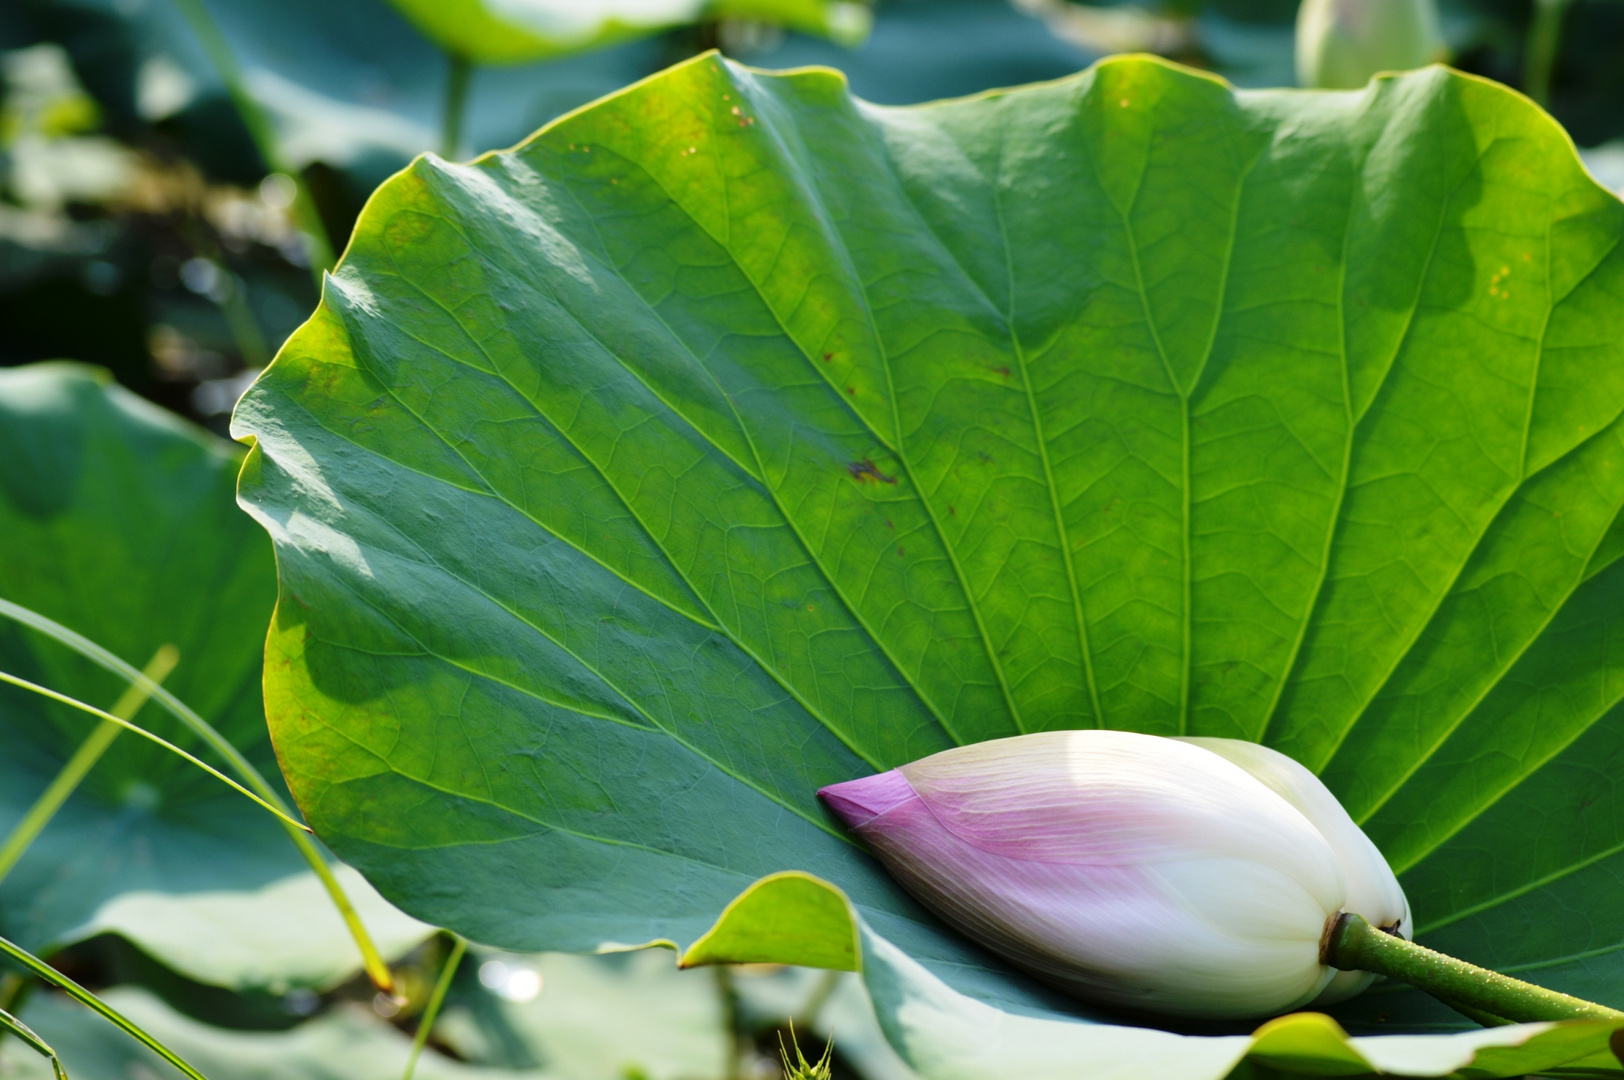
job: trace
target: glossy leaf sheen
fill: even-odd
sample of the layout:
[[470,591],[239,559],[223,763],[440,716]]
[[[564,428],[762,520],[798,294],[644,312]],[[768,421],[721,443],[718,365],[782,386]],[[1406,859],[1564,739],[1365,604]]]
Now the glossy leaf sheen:
[[[1087,725],[1263,740],[1317,770],[1402,875],[1423,941],[1471,960],[1620,1006],[1624,806],[1606,768],[1624,748],[1619,696],[1624,490],[1621,205],[1586,176],[1561,131],[1527,102],[1491,84],[1432,68],[1349,94],[1245,93],[1159,61],[1120,59],[1059,82],[921,108],[872,108],[825,70],[770,77],[705,57],[560,121],[517,150],[458,168],[427,157],[376,193],[321,309],[239,407],[235,433],[257,439],[239,493],[278,545],[282,594],[268,643],[267,713],[294,792],[317,831],[413,915],[507,947],[592,949],[605,941],[695,940],[733,895],[767,872],[806,869],[843,888],[868,928],[956,991],[998,1007],[1082,1015],[941,928],[897,890],[815,803],[816,788],[980,738]],[[1367,993],[1338,1014],[1415,1032],[1458,1021],[1411,992]]]

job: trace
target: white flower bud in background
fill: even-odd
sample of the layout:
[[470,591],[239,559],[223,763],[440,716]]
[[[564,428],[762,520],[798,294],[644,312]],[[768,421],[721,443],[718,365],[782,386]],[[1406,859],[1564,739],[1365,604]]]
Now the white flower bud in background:
[[[1286,1011],[1320,1000],[1339,973],[1321,963],[1320,948],[1328,923],[1346,908],[1377,925],[1408,923],[1402,892],[1380,856],[1332,797],[1308,771],[1274,752],[1225,740],[1178,740],[1118,731],[1088,730],[1033,734],[953,749],[881,774],[827,787],[818,793],[909,892],[956,929],[1055,986],[1089,1000],[1143,1012],[1214,1018],[1249,1018]],[[1367,980],[1357,973],[1332,993],[1355,993]]]
[[1361,89],[1377,72],[1410,70],[1446,58],[1435,0],[1301,0],[1296,25],[1296,67],[1298,82],[1303,87],[1326,89]]

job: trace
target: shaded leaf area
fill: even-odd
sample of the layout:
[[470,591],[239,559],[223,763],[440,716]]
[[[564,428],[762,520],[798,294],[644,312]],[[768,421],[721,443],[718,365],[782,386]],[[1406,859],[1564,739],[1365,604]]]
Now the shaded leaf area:
[[[231,496],[240,450],[119,389],[101,369],[60,362],[0,371],[0,594],[84,634],[139,667],[164,643],[176,645],[181,661],[165,685],[275,776],[260,698],[262,627],[273,602],[274,562],[262,534],[234,505]],[[272,816],[162,748],[127,734],[119,737],[0,887],[0,933],[36,951],[112,931],[193,978],[218,985],[269,987],[340,982],[359,968],[360,957],[326,895]],[[96,724],[95,718],[6,686],[0,699],[0,835],[7,834]],[[53,641],[8,621],[0,629],[0,668],[107,709],[124,689],[115,677]],[[385,947],[404,952],[428,931],[396,912],[351,874],[362,913],[381,928]],[[150,704],[136,718],[142,725],[191,750],[200,749],[190,731]],[[282,946],[255,957],[240,943],[273,937],[288,933]]]
[[[971,740],[1086,725],[1264,740],[1317,770],[1400,870],[1425,940],[1463,957],[1618,1005],[1622,804],[1606,776],[1624,727],[1615,711],[1624,373],[1618,362],[1624,208],[1586,176],[1558,127],[1503,88],[1438,69],[1377,81],[1363,94],[1246,93],[1159,61],[1118,59],[1061,82],[907,110],[864,105],[829,71],[770,76],[704,57],[555,124],[518,149],[460,168],[426,157],[378,192],[320,309],[238,408],[235,433],[257,439],[239,491],[278,545],[282,594],[268,645],[267,711],[294,793],[320,833],[407,911],[494,944],[569,949],[656,938],[692,940],[747,882],[774,870],[807,869],[845,889],[872,930],[972,997],[1029,1010],[1055,1001],[924,917],[823,813],[815,789]],[[1382,1002],[1384,1031],[1437,1017],[1409,993]]]

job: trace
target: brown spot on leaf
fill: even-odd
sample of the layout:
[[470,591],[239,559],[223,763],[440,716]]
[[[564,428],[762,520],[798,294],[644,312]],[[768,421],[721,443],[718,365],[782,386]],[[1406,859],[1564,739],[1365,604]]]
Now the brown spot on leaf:
[[897,550],[897,554],[901,557],[905,557],[905,552],[904,548],[900,547]]
[[885,474],[877,468],[871,460],[865,458],[858,462],[852,462],[847,465],[848,472],[857,483],[876,482],[895,485],[897,482],[895,478]]
[[1012,373],[1010,368],[1006,366],[991,369],[996,373],[999,374],[1006,380],[1010,378]]

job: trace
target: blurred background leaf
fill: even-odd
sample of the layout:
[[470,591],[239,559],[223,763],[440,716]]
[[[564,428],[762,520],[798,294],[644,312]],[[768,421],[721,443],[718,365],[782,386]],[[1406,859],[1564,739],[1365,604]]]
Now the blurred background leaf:
[[[552,118],[708,47],[767,68],[826,63],[846,71],[857,95],[884,104],[904,104],[1062,76],[1114,51],[1147,50],[1213,70],[1243,87],[1291,84],[1296,0],[1154,0],[1086,5],[1067,0],[879,0],[872,9],[850,0],[671,0],[655,5],[565,3],[561,0],[345,0],[202,0],[202,7],[235,58],[245,88],[275,134],[277,162],[267,162],[178,0],[12,0],[0,17],[0,365],[73,355],[106,365],[125,386],[223,432],[228,409],[256,371],[314,306],[309,242],[290,211],[298,186],[310,189],[334,249],[341,249],[361,204],[375,185],[420,152],[441,147],[456,62],[447,52],[499,64],[468,69],[457,142],[461,155],[512,144]],[[1529,75],[1531,41],[1550,39],[1548,105],[1604,171],[1622,153],[1606,145],[1624,132],[1624,5],[1614,0],[1444,0],[1440,26],[1454,65],[1520,87]]]

